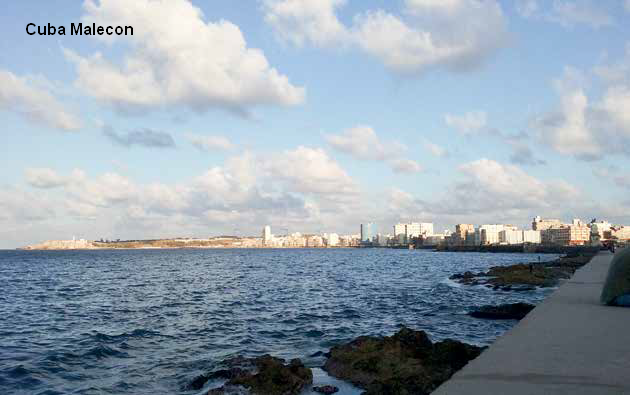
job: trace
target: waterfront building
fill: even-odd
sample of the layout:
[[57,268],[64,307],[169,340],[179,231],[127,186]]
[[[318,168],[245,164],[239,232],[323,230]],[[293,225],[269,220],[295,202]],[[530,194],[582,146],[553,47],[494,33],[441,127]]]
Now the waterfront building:
[[523,244],[523,231],[516,230],[512,229],[504,229],[499,232],[499,243],[501,244],[514,245]]
[[609,231],[612,226],[609,222],[605,221],[599,221],[595,222],[590,222],[591,234],[591,242],[597,242],[601,240],[606,240],[605,233]]
[[590,241],[590,233],[591,231],[589,227],[579,221],[575,221],[571,224],[552,227],[541,231],[542,244],[552,244],[565,246],[576,245],[584,245]]
[[265,245],[266,246],[271,244],[272,238],[271,229],[269,225],[267,225],[263,228],[262,237],[263,245]]
[[444,243],[447,235],[443,234],[433,234],[425,237],[424,236],[423,245],[428,246],[436,246]]
[[522,231],[523,235],[523,243],[540,244],[541,242],[541,232],[538,230],[524,230]]
[[606,239],[622,241],[630,241],[630,226],[612,226],[609,230],[605,232],[605,237]]
[[556,219],[543,219],[539,216],[536,216],[533,220],[532,225],[532,229],[542,231],[548,229],[552,227],[558,227],[562,225],[563,224],[560,220]]
[[372,223],[369,223],[365,224],[361,224],[360,227],[360,241],[363,243],[370,243],[372,240]]
[[[499,244],[499,232],[505,229],[505,225],[497,224],[486,224],[479,226],[475,231],[475,245],[482,245]],[[514,228],[510,225],[508,225],[509,229]]]
[[330,234],[326,234],[325,237],[326,245],[330,247],[334,247],[338,245],[339,243],[339,235],[336,233],[328,233]]
[[451,243],[455,245],[462,245],[466,244],[467,235],[470,233],[474,233],[474,225],[470,224],[457,224],[455,227],[455,231],[452,235],[451,239]]
[[423,237],[429,236],[434,234],[434,230],[433,223],[426,223],[412,222],[410,223],[399,223],[394,226],[394,236],[399,244],[411,243],[414,238]]

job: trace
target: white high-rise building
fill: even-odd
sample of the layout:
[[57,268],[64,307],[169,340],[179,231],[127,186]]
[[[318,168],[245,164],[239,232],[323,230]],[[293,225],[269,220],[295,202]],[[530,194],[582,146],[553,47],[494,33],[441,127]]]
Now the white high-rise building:
[[262,237],[263,241],[263,245],[267,245],[271,244],[272,238],[271,229],[269,225],[267,225],[263,228]]

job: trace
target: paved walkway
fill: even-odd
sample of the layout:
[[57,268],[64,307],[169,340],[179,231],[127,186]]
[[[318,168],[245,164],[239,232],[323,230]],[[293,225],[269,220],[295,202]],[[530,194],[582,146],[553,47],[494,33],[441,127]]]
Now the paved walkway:
[[599,296],[613,255],[608,252],[601,252],[555,292],[538,306],[511,330],[500,338],[478,357],[436,390],[433,394],[440,395],[481,394],[485,395],[558,394],[582,395],[630,394],[630,308],[608,307],[599,304]]

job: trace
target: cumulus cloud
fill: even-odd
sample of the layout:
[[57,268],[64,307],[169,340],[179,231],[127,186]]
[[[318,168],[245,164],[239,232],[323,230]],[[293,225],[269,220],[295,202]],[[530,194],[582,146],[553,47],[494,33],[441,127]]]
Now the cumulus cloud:
[[263,3],[266,11],[264,20],[273,27],[281,40],[289,42],[301,47],[309,42],[317,46],[327,46],[342,43],[349,39],[349,34],[346,28],[338,19],[336,15],[336,9],[344,5],[347,0],[285,0],[281,1],[267,0]]
[[179,105],[197,111],[205,111],[211,108],[220,108],[246,115],[252,106],[269,104],[276,105],[294,105],[304,102],[305,90],[290,83],[287,77],[271,67],[262,51],[248,46],[239,27],[228,21],[207,22],[201,10],[186,0],[161,1],[141,0],[130,2],[123,0],[86,0],[82,22],[100,25],[130,25],[136,27],[133,36],[120,37],[110,36],[97,36],[102,40],[110,43],[124,39],[130,48],[121,64],[115,64],[99,53],[84,57],[66,48],[66,57],[75,64],[78,75],[77,85],[95,98],[110,103],[123,112],[148,110],[163,106]]
[[25,176],[27,183],[34,187],[46,189],[59,187],[67,184],[68,178],[60,176],[57,172],[52,169],[48,168],[30,168],[25,170]]
[[421,165],[415,161],[410,159],[398,159],[391,162],[392,170],[397,173],[405,173],[412,174],[421,172],[423,169]]
[[485,112],[481,111],[472,111],[461,115],[445,114],[444,119],[446,125],[455,129],[460,133],[464,135],[472,135],[482,130],[487,125],[487,116]]
[[36,123],[49,127],[59,129],[66,131],[73,131],[81,128],[81,121],[76,115],[66,109],[49,91],[39,87],[27,78],[17,76],[9,71],[0,70],[0,110],[15,112],[30,121]]
[[433,143],[429,141],[425,141],[423,145],[424,145],[424,148],[434,156],[440,158],[449,156],[449,152],[443,147],[437,144]]
[[300,146],[294,150],[288,150],[264,162],[263,165],[272,176],[285,183],[289,189],[306,194],[322,195],[334,199],[344,199],[355,196],[358,192],[358,186],[336,161],[329,157],[325,150]]
[[112,128],[106,125],[103,129],[103,134],[115,144],[125,147],[140,146],[151,148],[174,148],[176,145],[172,136],[168,133],[160,131],[156,131],[148,128],[134,130],[124,133],[117,132]]
[[456,71],[469,70],[484,62],[488,57],[505,44],[507,33],[505,17],[500,5],[494,0],[459,0],[443,1],[421,0],[405,0],[402,15],[395,15],[380,9],[366,11],[355,15],[351,26],[342,25],[335,13],[346,2],[333,0],[320,1],[268,0],[265,4],[266,20],[283,39],[299,45],[309,42],[319,46],[335,46],[342,45],[353,46],[378,59],[389,69],[400,74],[415,75],[431,67],[442,67]]
[[202,151],[226,151],[230,150],[234,148],[234,144],[230,142],[230,140],[225,137],[221,136],[206,136],[189,134],[188,139],[193,146],[198,149]]
[[[33,231],[24,229],[25,218],[37,217],[44,221],[55,216],[65,218],[64,223],[74,223],[67,229],[83,229],[86,237],[99,238],[107,235],[121,237],[172,237],[180,231],[183,236],[233,231],[234,226],[241,227],[240,232],[258,232],[263,225],[271,223],[305,231],[335,226],[339,230],[340,219],[354,216],[362,201],[360,187],[344,169],[322,149],[302,146],[270,155],[256,155],[246,152],[230,157],[220,166],[213,166],[200,174],[174,183],[139,183],[128,177],[112,172],[99,175],[90,175],[79,169],[67,174],[61,174],[51,168],[28,169],[25,173],[27,183],[42,190],[37,194],[15,188],[4,188],[0,193],[0,218],[5,229],[10,225],[21,229],[29,235]],[[91,223],[90,229],[80,228],[84,223]],[[38,204],[37,208],[30,210],[29,204]],[[56,233],[44,237],[53,238],[60,236]],[[45,188],[56,188],[54,193]],[[354,218],[347,223],[356,223]]]
[[582,212],[579,203],[587,200],[576,187],[562,180],[553,180],[545,181],[532,176],[517,166],[505,164],[489,159],[483,158],[458,166],[459,177],[446,187],[444,193],[435,195],[428,199],[422,199],[400,190],[390,191],[390,212],[411,213],[445,223],[453,224],[463,222],[479,224],[492,222],[522,223],[535,214],[564,216],[568,213]]
[[[517,2],[516,8],[520,15],[527,18],[533,18],[540,19],[559,24],[564,27],[572,27],[578,25],[586,25],[595,29],[608,26],[613,25],[614,21],[607,8],[605,2],[595,2],[591,0],[555,0],[552,2],[539,2],[536,0],[521,0]],[[551,4],[548,8],[543,7],[541,4]]]
[[369,160],[382,161],[388,163],[392,170],[397,173],[406,173],[408,174],[417,173],[423,170],[422,166],[415,161],[410,159],[401,158],[407,149],[407,146],[397,141],[382,141],[377,135],[373,128],[364,125],[351,128],[338,135],[326,135],[325,139],[332,148],[338,151],[348,154],[357,159],[362,160]]
[[537,131],[540,140],[562,154],[574,156],[579,159],[590,160],[601,159],[604,154],[618,154],[630,157],[630,86],[624,83],[618,83],[607,86],[599,100],[591,100],[582,85],[579,72],[571,68],[567,68],[562,78],[557,79],[554,84],[560,99],[559,108],[536,117],[532,123],[532,128]]
[[336,150],[349,154],[357,159],[370,160],[383,160],[395,158],[405,152],[408,147],[397,141],[382,142],[372,127],[361,125],[346,130],[345,132],[339,135],[329,135],[325,136],[326,141]]

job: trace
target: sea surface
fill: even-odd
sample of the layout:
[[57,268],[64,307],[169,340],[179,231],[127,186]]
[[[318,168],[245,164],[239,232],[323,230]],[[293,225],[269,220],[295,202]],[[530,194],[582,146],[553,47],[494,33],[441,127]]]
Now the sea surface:
[[[403,325],[427,331],[434,340],[450,338],[486,346],[514,325],[516,321],[491,321],[472,318],[466,315],[467,310],[479,305],[522,301],[537,303],[552,291],[506,292],[455,284],[447,278],[457,272],[486,270],[489,266],[555,259],[557,255],[435,252],[424,250],[354,249],[173,249],[169,250],[0,251],[0,394],[195,394],[201,392],[186,390],[186,385],[195,377],[210,370],[224,358],[237,355],[255,356],[267,353],[284,358],[300,358],[310,367],[322,366],[324,359],[317,353],[361,335],[391,335]],[[356,389],[328,378],[323,371],[315,369],[315,383],[331,382],[341,385],[342,394],[359,393]]]

